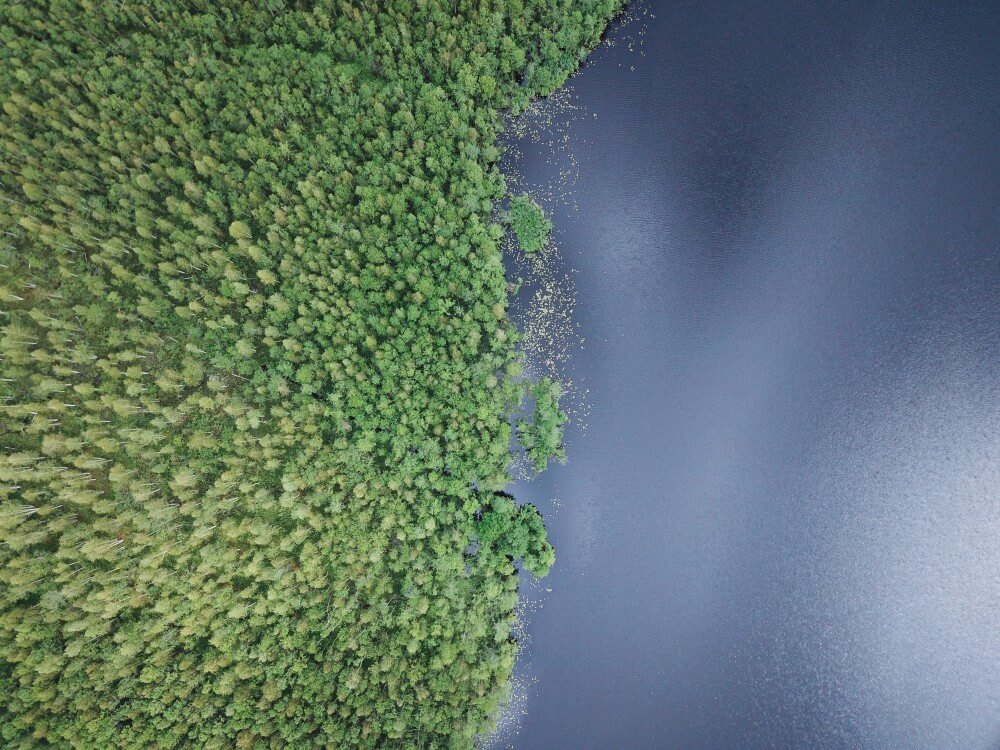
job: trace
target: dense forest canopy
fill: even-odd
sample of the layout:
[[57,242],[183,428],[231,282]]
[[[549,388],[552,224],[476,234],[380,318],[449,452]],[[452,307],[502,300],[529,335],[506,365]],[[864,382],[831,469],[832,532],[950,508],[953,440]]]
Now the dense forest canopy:
[[331,2],[164,0],[29,0],[0,4],[0,433],[0,745],[6,748],[468,747],[503,699],[516,651],[509,632],[517,595],[512,556],[543,574],[552,559],[537,512],[496,494],[507,482],[510,430],[506,416],[520,400],[519,367],[491,206],[506,190],[496,165],[501,110],[553,91],[597,41],[618,0],[484,0]]

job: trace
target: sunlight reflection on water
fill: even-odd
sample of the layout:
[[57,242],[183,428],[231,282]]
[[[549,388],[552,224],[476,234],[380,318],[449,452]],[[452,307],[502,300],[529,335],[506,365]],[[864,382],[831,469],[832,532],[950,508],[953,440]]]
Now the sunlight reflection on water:
[[[573,85],[575,120],[557,131],[574,143],[572,202],[551,201],[562,259],[576,292],[574,319],[585,342],[565,368],[587,400],[587,429],[568,431],[569,464],[512,489],[544,510],[556,495],[562,507],[547,515],[558,564],[541,587],[526,586],[529,640],[519,663],[520,723],[508,740],[515,748],[990,748],[1000,743],[1000,447],[1000,253],[997,242],[1000,195],[998,16],[986,2],[947,8],[927,3],[788,4],[650,2],[642,56],[623,43],[598,50]],[[563,178],[568,164],[540,143],[522,143],[522,186]]]

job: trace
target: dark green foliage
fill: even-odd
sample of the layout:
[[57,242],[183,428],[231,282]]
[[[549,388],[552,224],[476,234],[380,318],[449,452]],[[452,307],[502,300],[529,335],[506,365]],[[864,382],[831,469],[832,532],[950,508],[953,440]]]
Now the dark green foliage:
[[[498,241],[503,232],[487,218],[506,188],[496,166],[500,110],[558,86],[598,38],[615,0],[474,2],[239,2],[32,0],[0,3],[0,499],[0,748],[152,748],[469,747],[503,697],[517,648],[510,637],[517,578],[506,554],[470,554],[482,494],[506,485],[510,431],[505,415],[520,398]],[[541,573],[545,555],[540,521],[524,520],[526,564]]]
[[536,471],[541,472],[547,468],[549,460],[553,458],[565,462],[565,453],[562,442],[563,436],[563,427],[567,420],[567,415],[559,409],[559,400],[562,394],[562,385],[547,377],[528,385],[529,391],[534,401],[534,409],[531,420],[522,419],[517,422],[518,441],[524,449]]
[[548,243],[552,228],[552,224],[545,216],[540,206],[529,197],[525,195],[520,195],[511,199],[509,212],[511,225],[521,248],[527,253],[534,253],[544,248]]
[[496,493],[483,511],[476,527],[478,541],[485,552],[511,558],[523,558],[523,567],[537,577],[546,575],[555,559],[554,550],[548,542],[543,521],[536,507],[530,504],[517,507],[511,497],[503,493]]

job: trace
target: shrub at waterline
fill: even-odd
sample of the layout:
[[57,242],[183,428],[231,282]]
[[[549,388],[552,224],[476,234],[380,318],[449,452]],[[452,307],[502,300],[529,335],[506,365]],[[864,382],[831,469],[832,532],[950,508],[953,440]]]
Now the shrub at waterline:
[[495,493],[481,513],[476,529],[481,555],[494,554],[512,558],[521,558],[525,569],[537,576],[545,576],[555,561],[554,550],[548,541],[543,521],[535,506],[528,504],[518,507],[510,496],[503,493]]
[[528,384],[527,388],[534,402],[534,409],[530,419],[524,418],[517,421],[517,441],[524,449],[535,472],[545,471],[551,458],[564,463],[566,458],[563,442],[563,428],[569,417],[559,408],[559,400],[563,394],[562,384],[548,377],[544,377],[536,383]]

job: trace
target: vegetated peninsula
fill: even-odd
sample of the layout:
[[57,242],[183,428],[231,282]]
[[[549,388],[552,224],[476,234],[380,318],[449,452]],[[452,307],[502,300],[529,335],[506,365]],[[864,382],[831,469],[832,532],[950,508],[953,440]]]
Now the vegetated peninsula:
[[[365,2],[30,0],[0,4],[0,433],[0,744],[5,748],[468,748],[503,700],[516,652],[510,631],[517,594],[513,558],[543,575],[553,559],[538,513],[503,496],[510,456],[508,414],[522,399],[515,331],[507,320],[499,227],[488,218],[506,188],[496,165],[501,112],[555,90],[600,37],[617,0],[369,0]],[[549,447],[560,419],[557,408],[529,432],[533,462]]]

